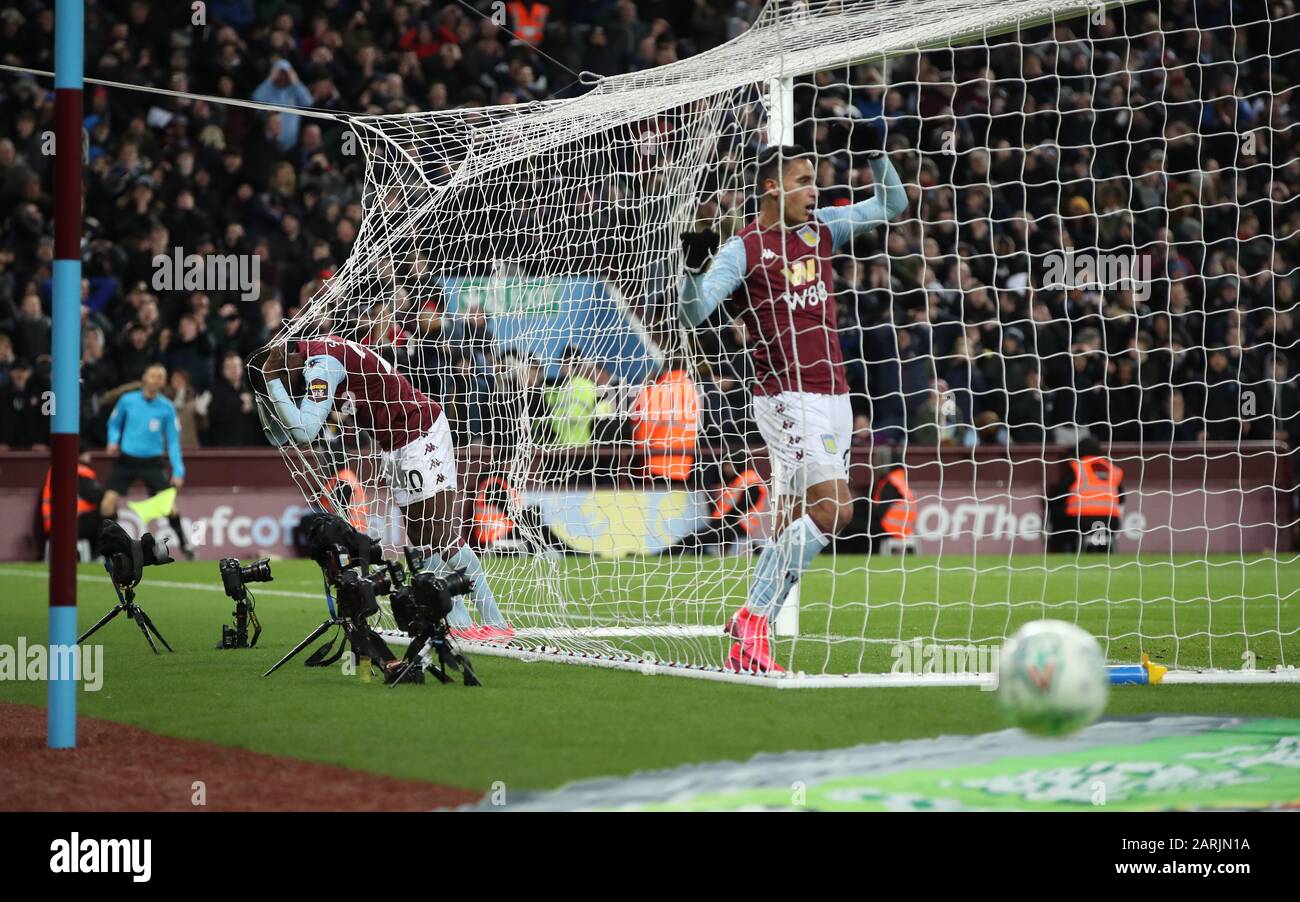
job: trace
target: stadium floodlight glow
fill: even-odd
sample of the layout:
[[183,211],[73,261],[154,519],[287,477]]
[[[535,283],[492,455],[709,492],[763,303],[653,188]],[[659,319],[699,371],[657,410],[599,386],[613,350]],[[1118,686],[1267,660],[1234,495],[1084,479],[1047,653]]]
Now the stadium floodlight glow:
[[[1189,329],[1195,304],[1241,280],[1263,309],[1278,306],[1271,281],[1288,235],[1274,235],[1267,173],[1296,159],[1264,157],[1259,147],[1294,148],[1278,125],[1270,69],[1293,50],[1296,14],[1224,8],[1225,23],[1199,29],[1182,2],[1092,5],[1061,0],[820,0],[769,3],[751,29],[724,45],[670,65],[602,79],[574,100],[347,119],[365,152],[364,219],[351,256],[274,340],[280,344],[341,334],[385,350],[397,369],[450,408],[469,467],[465,494],[497,477],[495,517],[520,534],[508,553],[483,553],[483,564],[516,634],[510,644],[485,644],[474,652],[776,686],[983,685],[987,674],[889,672],[903,643],[996,647],[1027,621],[1048,618],[1077,624],[1096,636],[1110,663],[1132,663],[1145,651],[1174,668],[1168,681],[1300,680],[1294,510],[1275,500],[1294,461],[1284,445],[1242,438],[1184,444],[1193,418],[1213,436],[1253,413],[1211,411],[1203,401],[1224,378],[1250,389],[1239,362],[1226,378],[1211,359],[1233,333]],[[914,557],[854,556],[850,529],[815,562],[775,624],[775,656],[791,674],[776,678],[724,672],[725,623],[745,597],[753,560],[658,553],[708,502],[686,483],[645,485],[638,442],[620,433],[599,448],[564,444],[549,432],[545,377],[567,373],[566,347],[602,369],[600,401],[622,411],[660,372],[689,364],[701,382],[744,366],[760,337],[678,325],[683,233],[704,224],[725,242],[753,216],[754,156],[772,142],[810,147],[822,205],[853,202],[875,190],[866,151],[882,146],[908,190],[905,214],[836,252],[834,286],[854,411],[870,417],[874,441],[908,441],[904,462],[915,493]],[[1071,550],[1045,555],[1044,520],[1070,449],[1085,435],[1114,440],[1110,457],[1125,471],[1125,511],[1116,534],[1082,536]],[[341,462],[363,488],[348,500],[392,550],[406,544],[376,446],[345,421],[336,436],[283,451],[305,498],[335,510]],[[1199,140],[1201,101],[1191,80],[1237,94],[1242,126]],[[746,442],[764,459],[746,409],[707,428],[697,464]],[[856,490],[872,484],[864,451],[852,457]],[[1247,216],[1263,229],[1249,247],[1232,227]],[[1156,348],[1137,327],[1177,335]]]

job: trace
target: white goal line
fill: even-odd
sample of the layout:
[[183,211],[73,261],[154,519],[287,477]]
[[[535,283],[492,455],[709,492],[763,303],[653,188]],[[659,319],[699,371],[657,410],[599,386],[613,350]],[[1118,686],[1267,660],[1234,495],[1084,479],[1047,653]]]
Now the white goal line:
[[[776,675],[735,673],[716,666],[677,665],[631,655],[581,652],[547,646],[528,648],[513,644],[504,645],[473,641],[459,641],[460,645],[473,654],[517,660],[527,663],[548,662],[635,672],[645,676],[672,676],[778,689],[972,687],[990,690],[996,687],[995,674],[887,673],[819,674],[807,675],[802,672],[792,672]],[[1162,681],[1182,684],[1255,684],[1300,683],[1300,670],[1293,668],[1288,670],[1256,671],[1168,671]],[[377,630],[379,634],[392,645],[406,647],[410,642],[410,636],[398,630]],[[429,661],[430,651],[426,648],[422,656]]]

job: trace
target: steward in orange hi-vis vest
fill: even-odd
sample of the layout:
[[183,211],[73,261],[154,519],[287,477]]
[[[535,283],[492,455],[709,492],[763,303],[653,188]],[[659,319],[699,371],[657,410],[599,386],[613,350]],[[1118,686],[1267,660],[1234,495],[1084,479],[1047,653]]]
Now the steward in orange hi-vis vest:
[[480,485],[473,504],[473,524],[472,539],[477,547],[487,548],[508,537],[516,525],[509,512],[523,508],[520,496],[505,480],[494,476],[484,480]]
[[906,539],[912,537],[916,514],[916,498],[909,485],[905,468],[901,466],[895,466],[876,482],[872,495],[874,527],[873,534],[899,539]]
[[1102,454],[1099,444],[1093,439],[1086,438],[1080,442],[1074,457],[1064,462],[1061,478],[1048,496],[1048,552],[1110,551],[1121,526],[1124,470]]
[[1071,517],[1110,518],[1120,516],[1120,488],[1123,478],[1123,470],[1104,457],[1092,455],[1068,462],[1074,474],[1074,480],[1066,497],[1066,514]]
[[358,531],[365,532],[367,527],[367,494],[360,480],[352,470],[345,467],[337,471],[336,475],[327,482],[319,501],[326,512],[334,513],[345,518]]
[[694,382],[685,370],[668,370],[643,388],[630,415],[635,424],[633,439],[646,454],[646,469],[649,476],[684,482],[692,470],[700,417],[699,397]]
[[756,471],[751,467],[736,475],[722,492],[714,506],[713,519],[718,523],[724,523],[728,517],[734,513],[737,526],[747,535],[752,536],[760,529],[762,515],[768,511],[768,490],[766,484]]
[[[78,516],[98,510],[98,500],[88,500],[87,494],[94,494],[85,491],[85,482],[96,483],[97,476],[94,470],[86,464],[78,464],[78,486],[77,507],[76,511]],[[44,528],[47,535],[52,531],[52,521],[51,502],[52,498],[51,471],[48,470],[41,496],[41,515]],[[98,493],[102,495],[102,490]]]
[[514,34],[525,43],[535,46],[539,45],[543,39],[545,26],[550,12],[550,7],[543,3],[510,2],[506,5],[511,17]]
[[[98,510],[105,491],[98,482],[96,471],[83,461],[78,465],[77,504],[78,540],[89,540],[92,544],[92,553],[97,553],[96,545],[99,527],[103,519]],[[39,518],[36,528],[39,533],[37,547],[43,559],[43,548],[52,531],[52,472],[48,470],[39,499]]]
[[765,519],[771,512],[769,488],[764,479],[746,460],[747,454],[742,451],[736,457],[722,462],[716,473],[716,478],[709,480],[716,490],[716,499],[709,514],[698,528],[664,551],[669,554],[701,553],[709,549],[721,553],[734,542],[758,540],[763,538]]

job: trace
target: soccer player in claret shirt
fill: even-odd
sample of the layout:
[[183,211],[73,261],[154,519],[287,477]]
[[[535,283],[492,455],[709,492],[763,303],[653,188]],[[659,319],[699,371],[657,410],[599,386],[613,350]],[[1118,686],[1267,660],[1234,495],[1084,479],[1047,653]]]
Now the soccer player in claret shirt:
[[263,366],[270,407],[259,397],[264,426],[274,444],[308,444],[316,439],[338,396],[351,400],[358,426],[370,433],[383,452],[385,478],[403,515],[409,540],[426,552],[434,570],[447,566],[464,571],[472,583],[471,596],[483,625],[476,627],[460,598],[448,619],[455,637],[500,642],[513,637],[513,629],[502,617],[476,552],[455,533],[453,516],[457,485],[456,458],[449,424],[440,405],[420,391],[388,361],[358,342],[331,336],[323,339],[298,341],[287,347],[279,342],[270,349]]
[[782,673],[772,654],[769,627],[795,582],[837,532],[853,518],[853,501],[848,482],[848,454],[851,446],[852,414],[839,339],[833,295],[832,255],[857,233],[898,217],[908,205],[904,188],[888,158],[879,150],[867,154],[875,183],[875,196],[853,205],[818,209],[814,164],[805,150],[796,146],[769,147],[759,157],[756,178],[759,215],[717,251],[718,237],[710,231],[683,233],[686,275],[681,284],[679,316],[690,327],[698,326],[726,302],[728,312],[742,321],[753,338],[753,413],[771,457],[778,514],[774,539],[761,552],[752,575],[745,605],[733,616],[726,629],[735,640],[724,665],[731,671],[751,673]]

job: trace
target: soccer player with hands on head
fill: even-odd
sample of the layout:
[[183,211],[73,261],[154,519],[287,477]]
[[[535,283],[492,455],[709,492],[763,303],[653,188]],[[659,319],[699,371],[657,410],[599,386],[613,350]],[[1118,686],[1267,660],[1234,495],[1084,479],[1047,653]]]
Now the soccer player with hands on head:
[[775,538],[762,550],[753,572],[745,604],[726,627],[735,641],[724,665],[733,672],[783,673],[772,654],[769,626],[802,573],[853,516],[853,501],[847,477],[853,418],[840,345],[833,294],[833,254],[848,245],[855,234],[897,218],[908,205],[903,185],[888,158],[881,150],[867,153],[875,184],[874,196],[850,206],[818,208],[814,161],[806,150],[796,146],[773,146],[759,155],[756,180],[759,208],[757,217],[719,249],[717,234],[707,230],[682,234],[686,273],[680,285],[679,319],[696,328],[724,305],[753,338],[753,414],[772,459],[774,489],[778,499]]
[[385,358],[358,342],[330,336],[323,339],[273,344],[264,356],[265,397],[259,391],[258,404],[264,428],[274,444],[309,444],[316,440],[338,398],[350,400],[358,426],[371,434],[383,453],[385,478],[403,515],[409,541],[421,548],[433,569],[448,567],[464,571],[472,585],[471,596],[483,625],[476,626],[460,598],[448,620],[457,638],[504,642],[515,634],[500,612],[477,554],[456,532],[454,513],[457,484],[456,459],[450,427],[441,406],[420,391]]

